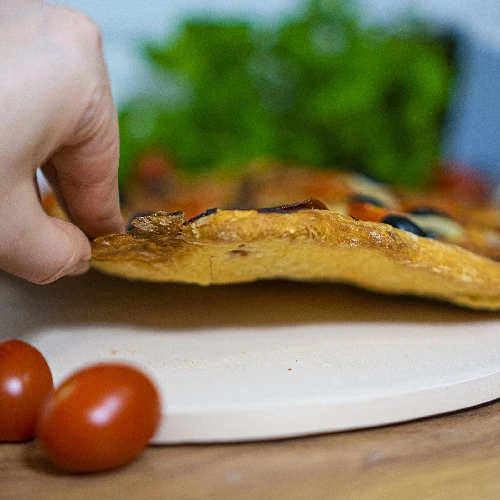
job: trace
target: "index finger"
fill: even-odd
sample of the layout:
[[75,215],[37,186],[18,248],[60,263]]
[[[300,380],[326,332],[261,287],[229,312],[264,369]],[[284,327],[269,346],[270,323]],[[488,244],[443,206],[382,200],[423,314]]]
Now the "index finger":
[[[123,232],[124,225],[120,212],[118,186],[119,141],[117,114],[112,98],[108,80],[104,79],[96,90],[89,107],[80,121],[71,139],[51,159],[57,178],[57,183],[72,220],[90,236],[95,237],[113,232]],[[47,177],[54,179],[54,172]]]

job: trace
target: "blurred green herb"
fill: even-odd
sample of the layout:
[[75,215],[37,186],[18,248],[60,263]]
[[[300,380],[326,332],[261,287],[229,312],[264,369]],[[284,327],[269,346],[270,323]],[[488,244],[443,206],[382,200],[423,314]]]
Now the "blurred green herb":
[[412,186],[424,185],[439,154],[442,126],[454,73],[446,44],[419,21],[404,19],[390,26],[366,25],[353,3],[340,0],[309,0],[298,15],[266,27],[243,22],[191,20],[184,23],[174,38],[144,45],[144,56],[157,68],[159,77],[174,92],[158,91],[133,99],[120,110],[121,154],[120,181],[125,182],[139,155],[149,148],[165,150],[176,162],[180,169],[189,172],[239,165],[256,157],[270,157],[326,166],[337,166],[365,171],[385,181]]

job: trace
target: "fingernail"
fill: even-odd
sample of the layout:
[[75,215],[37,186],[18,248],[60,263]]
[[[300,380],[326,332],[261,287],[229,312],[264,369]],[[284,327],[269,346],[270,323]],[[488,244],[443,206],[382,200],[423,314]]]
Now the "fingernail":
[[83,260],[84,261],[80,261],[70,273],[67,274],[70,276],[77,276],[81,275],[85,273],[89,270],[89,261]]

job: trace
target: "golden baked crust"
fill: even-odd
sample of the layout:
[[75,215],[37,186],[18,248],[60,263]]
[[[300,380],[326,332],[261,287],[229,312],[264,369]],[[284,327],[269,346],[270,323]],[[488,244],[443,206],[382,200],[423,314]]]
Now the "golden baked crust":
[[343,282],[379,292],[391,294],[407,294],[429,297],[476,309],[500,310],[500,264],[494,261],[453,245],[417,236],[382,223],[360,221],[326,210],[307,209],[280,213],[261,213],[255,210],[222,210],[185,222],[183,213],[168,214],[163,212],[134,219],[130,232],[100,237],[93,242],[92,267],[107,273],[131,279],[165,282],[172,281],[203,285],[246,282],[264,279],[282,278],[295,280]]

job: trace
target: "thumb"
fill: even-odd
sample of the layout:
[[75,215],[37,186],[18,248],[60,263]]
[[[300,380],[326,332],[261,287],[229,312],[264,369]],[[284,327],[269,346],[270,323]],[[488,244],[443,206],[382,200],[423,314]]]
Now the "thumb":
[[32,210],[26,214],[25,204],[19,218],[19,211],[11,221],[0,221],[0,226],[7,224],[6,228],[0,228],[2,239],[0,243],[0,268],[10,273],[37,284],[44,284],[49,283],[67,274],[84,272],[88,267],[91,254],[90,244],[83,232],[72,224],[46,215],[38,204],[37,199],[35,203],[31,203]]

